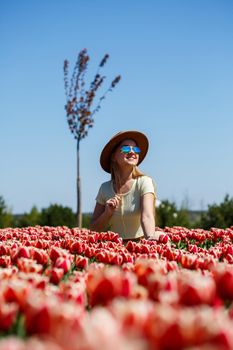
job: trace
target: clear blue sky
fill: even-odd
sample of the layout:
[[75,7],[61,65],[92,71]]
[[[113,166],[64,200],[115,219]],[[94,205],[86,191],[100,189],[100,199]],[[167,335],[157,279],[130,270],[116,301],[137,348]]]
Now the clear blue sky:
[[102,0],[1,0],[0,5],[0,39],[1,43],[0,86],[0,136],[1,146],[0,193],[14,213],[28,212],[34,204],[40,209],[56,203],[76,209],[76,145],[67,125],[64,107],[65,99],[63,80],[63,62],[66,57],[73,65],[79,51],[85,47],[91,57],[88,76],[91,80],[102,55],[109,53],[110,59],[104,70],[107,77],[106,86],[117,74],[121,74],[122,80],[115,90],[108,95],[95,119],[95,125],[81,144],[81,165],[83,200],[83,211],[93,211],[96,194],[101,183],[108,179],[108,174],[101,169],[99,163],[99,154],[109,138],[120,130],[135,129],[146,133],[150,140],[150,147],[148,155],[141,167],[143,171],[153,177],[157,185],[159,200],[168,199],[175,202],[179,207],[185,200],[191,209],[204,209],[209,204],[220,203],[226,194],[233,194],[233,2],[229,0],[159,0],[120,0],[116,1]]

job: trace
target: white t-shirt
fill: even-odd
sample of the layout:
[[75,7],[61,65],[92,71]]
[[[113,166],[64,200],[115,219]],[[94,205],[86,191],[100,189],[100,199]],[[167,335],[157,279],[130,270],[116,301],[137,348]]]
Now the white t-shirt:
[[[156,186],[153,181],[151,177],[145,175],[135,178],[132,187],[128,192],[121,195],[122,198],[119,206],[114,212],[109,222],[109,230],[116,232],[124,239],[129,239],[143,237],[143,230],[141,226],[141,198],[144,194],[149,193],[153,193],[156,199]],[[102,184],[97,195],[96,200],[100,205],[105,205],[106,201],[116,195],[115,191],[114,191],[112,182],[111,180]]]

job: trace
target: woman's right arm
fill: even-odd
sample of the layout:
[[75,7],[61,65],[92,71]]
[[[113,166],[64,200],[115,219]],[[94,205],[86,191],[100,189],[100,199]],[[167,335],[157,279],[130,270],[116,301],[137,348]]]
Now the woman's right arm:
[[91,221],[90,226],[90,230],[99,232],[104,231],[104,229],[106,226],[110,218],[110,216],[106,215],[105,210],[105,206],[98,203],[96,203],[96,204]]
[[116,195],[115,197],[111,198],[107,201],[105,205],[102,205],[97,202],[95,207],[91,221],[90,228],[90,230],[99,232],[104,231],[105,228],[109,222],[110,219],[113,214],[114,210],[119,206],[120,198],[120,197]]

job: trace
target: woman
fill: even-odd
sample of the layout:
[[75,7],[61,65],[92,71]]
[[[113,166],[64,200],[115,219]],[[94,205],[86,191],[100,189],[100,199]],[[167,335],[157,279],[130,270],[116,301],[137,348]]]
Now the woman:
[[143,160],[147,153],[149,144],[147,138],[143,133],[136,131],[123,131],[113,136],[103,149],[100,158],[100,164],[105,171],[111,174],[111,180],[102,184],[96,198],[96,204],[91,223],[90,229],[94,231],[103,231],[107,229],[118,233],[122,237],[124,241],[131,240],[140,240],[141,238],[152,239],[159,239],[159,231],[155,232],[155,200],[156,198],[155,187],[151,178],[143,174],[137,167]]

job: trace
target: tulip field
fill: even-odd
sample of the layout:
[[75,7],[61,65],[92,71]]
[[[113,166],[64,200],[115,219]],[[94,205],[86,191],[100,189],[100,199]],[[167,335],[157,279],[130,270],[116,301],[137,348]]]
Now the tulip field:
[[0,350],[46,350],[100,350],[150,350],[154,349],[171,350],[216,350],[233,349],[233,227],[225,229],[212,228],[208,231],[201,229],[189,229],[182,227],[165,227],[158,242],[142,240],[138,243],[131,241],[124,245],[119,235],[111,231],[99,233],[84,229],[63,227],[36,226],[23,228],[8,228],[0,230]]

